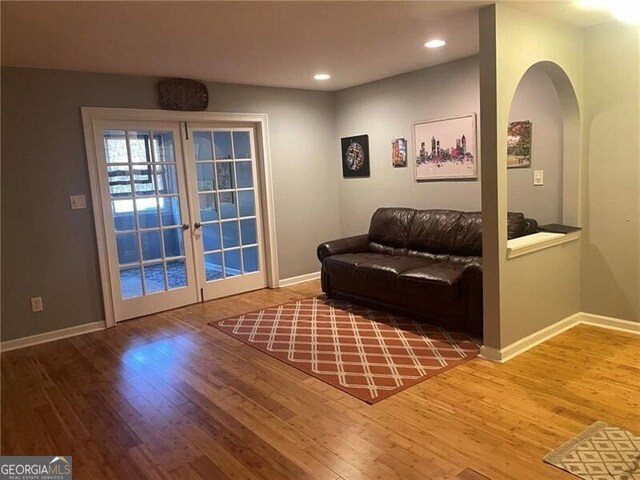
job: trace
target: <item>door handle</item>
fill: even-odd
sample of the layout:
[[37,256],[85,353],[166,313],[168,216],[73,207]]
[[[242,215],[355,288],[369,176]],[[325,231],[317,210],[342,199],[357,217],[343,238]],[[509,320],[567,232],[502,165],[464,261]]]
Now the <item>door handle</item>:
[[184,230],[188,230],[190,227],[191,226],[187,223],[183,223],[182,225],[182,229]]
[[202,226],[199,222],[195,222],[194,225],[194,229],[196,229],[196,230],[201,228]]

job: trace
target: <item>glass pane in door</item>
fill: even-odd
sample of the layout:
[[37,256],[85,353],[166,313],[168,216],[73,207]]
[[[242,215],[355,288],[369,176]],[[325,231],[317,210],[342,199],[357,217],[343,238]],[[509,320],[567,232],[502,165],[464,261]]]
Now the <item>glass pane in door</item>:
[[104,135],[105,151],[111,200],[111,211],[116,240],[120,276],[121,296],[123,300],[186,287],[187,283],[186,261],[182,226],[183,222],[177,174],[174,133],[165,131],[105,130]]
[[205,278],[208,283],[259,271],[258,220],[256,216],[255,167],[250,132],[242,130],[194,131],[194,140],[198,198],[201,227]]

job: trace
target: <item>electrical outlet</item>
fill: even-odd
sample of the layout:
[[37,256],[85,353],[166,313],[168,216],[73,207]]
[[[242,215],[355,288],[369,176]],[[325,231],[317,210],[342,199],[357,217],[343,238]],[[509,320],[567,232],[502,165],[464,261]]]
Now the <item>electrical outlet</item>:
[[85,209],[86,207],[86,199],[85,195],[72,195],[70,196],[70,200],[71,208],[74,209]]
[[534,186],[540,186],[544,185],[544,181],[543,170],[535,170],[534,173],[534,180],[533,182]]
[[39,312],[43,311],[43,302],[42,297],[31,297],[31,306],[32,312]]

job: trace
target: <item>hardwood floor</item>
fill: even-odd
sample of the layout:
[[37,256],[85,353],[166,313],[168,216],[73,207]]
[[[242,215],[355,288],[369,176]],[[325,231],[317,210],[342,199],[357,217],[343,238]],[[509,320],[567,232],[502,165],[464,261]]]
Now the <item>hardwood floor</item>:
[[543,456],[598,419],[640,432],[640,337],[586,326],[576,327],[502,366],[477,359],[370,406],[208,326],[207,322],[317,294],[320,286],[314,282],[273,291],[265,290],[189,307],[123,323],[116,328],[2,354],[2,426],[1,450],[3,455],[73,455],[74,479],[311,479],[334,480],[371,479],[546,480],[575,478],[541,462]]

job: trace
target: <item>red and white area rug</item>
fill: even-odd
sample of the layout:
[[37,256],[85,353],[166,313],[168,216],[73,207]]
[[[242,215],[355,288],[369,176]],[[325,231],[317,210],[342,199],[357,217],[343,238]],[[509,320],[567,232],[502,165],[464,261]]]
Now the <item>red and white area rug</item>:
[[406,318],[356,305],[340,300],[329,300],[324,297],[316,297],[270,308],[211,323],[215,327],[243,342],[299,369],[364,401],[373,404],[422,381],[475,358],[479,353],[480,341],[463,333],[446,331],[442,328]]

